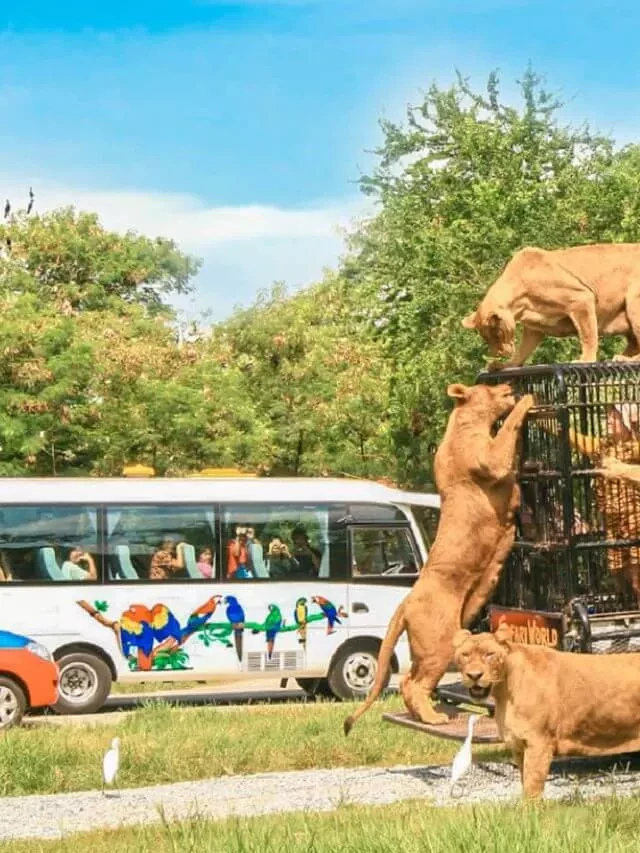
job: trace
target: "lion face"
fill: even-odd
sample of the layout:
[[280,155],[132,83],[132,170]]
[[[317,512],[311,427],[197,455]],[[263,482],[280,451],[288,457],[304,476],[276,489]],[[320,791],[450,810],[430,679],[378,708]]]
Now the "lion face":
[[486,343],[491,354],[500,357],[511,357],[515,350],[515,323],[511,314],[503,310],[485,309],[481,305],[476,311],[463,319],[462,324],[464,328],[477,330]]
[[459,630],[454,638],[454,661],[461,674],[463,683],[472,698],[480,700],[486,699],[493,685],[503,682],[506,674],[506,662],[509,652],[508,645],[509,629],[501,626],[495,634],[483,633],[473,635],[467,630]]
[[447,392],[449,396],[455,399],[458,405],[468,407],[481,417],[489,419],[492,423],[512,410],[516,403],[512,387],[506,383],[493,386],[480,384],[472,386],[467,386],[460,384],[453,384],[448,387]]

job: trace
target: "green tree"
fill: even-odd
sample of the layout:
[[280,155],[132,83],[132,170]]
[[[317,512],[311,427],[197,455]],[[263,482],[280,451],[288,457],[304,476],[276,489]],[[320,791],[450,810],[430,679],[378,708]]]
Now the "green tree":
[[261,459],[253,455],[254,462],[275,474],[346,474],[377,477],[388,473],[389,461],[388,425],[385,417],[388,372],[378,344],[368,330],[350,289],[340,277],[329,274],[323,282],[291,297],[281,284],[262,294],[251,309],[239,312],[220,328],[216,341],[218,348],[224,340],[228,349],[228,357],[246,377],[248,393],[257,416],[265,419],[264,443],[260,445]]
[[[639,195],[640,151],[635,145],[617,152],[611,140],[592,134],[588,127],[570,128],[560,124],[561,103],[544,89],[539,77],[529,69],[520,82],[521,103],[517,108],[501,102],[498,75],[490,74],[485,93],[476,93],[461,76],[449,90],[431,86],[420,105],[408,109],[404,125],[383,121],[377,169],[361,180],[362,190],[379,201],[380,212],[351,237],[351,253],[343,265],[342,275],[359,291],[370,325],[377,330],[391,374],[388,405],[399,478],[415,485],[430,481],[432,454],[450,409],[444,393],[448,382],[473,381],[486,362],[487,352],[478,335],[460,328],[461,319],[470,312],[516,250],[528,244],[550,249],[589,242],[640,239]],[[577,341],[549,341],[536,354],[536,361],[565,360],[577,348]]]
[[[199,264],[181,254],[169,240],[151,240],[132,234],[120,235],[104,230],[94,215],[76,214],[71,209],[34,218],[19,214],[0,227],[0,309],[4,318],[0,368],[0,474],[116,473],[141,446],[149,454],[159,442],[166,451],[161,463],[168,467],[179,443],[173,424],[185,394],[172,381],[185,366],[186,349],[179,347],[170,321],[172,313],[162,299],[168,292],[184,292]],[[160,439],[152,427],[153,422],[165,424]]]
[[122,234],[106,230],[95,214],[76,212],[72,207],[37,216],[28,216],[20,211],[0,227],[0,243],[5,249],[0,260],[0,284],[4,289],[36,294],[40,300],[68,313],[78,310],[101,310],[117,307],[121,301],[145,306],[150,311],[167,310],[162,298],[172,293],[186,293],[190,288],[190,281],[200,268],[200,262],[179,252],[172,240],[162,238],[152,239],[130,232]]

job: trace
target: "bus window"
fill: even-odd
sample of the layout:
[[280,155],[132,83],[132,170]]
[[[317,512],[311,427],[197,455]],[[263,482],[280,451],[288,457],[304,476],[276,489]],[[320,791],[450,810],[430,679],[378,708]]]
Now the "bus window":
[[100,579],[101,563],[98,544],[97,508],[80,506],[27,505],[23,506],[5,506],[0,509],[0,565],[3,580],[52,582],[73,581],[96,581]]
[[388,528],[376,527],[356,528],[350,529],[352,568],[354,577],[406,574],[417,574],[419,563],[409,529],[397,527]]
[[417,505],[412,505],[411,509],[422,535],[427,551],[430,551],[436,536],[440,515],[440,509],[437,507],[432,507]]
[[164,581],[186,579],[209,580],[215,577],[215,510],[207,506],[175,505],[125,505],[108,507],[106,513],[107,550],[110,579],[119,581],[136,580]]
[[402,511],[398,507],[388,504],[351,504],[348,508],[348,515],[351,523],[360,524],[385,524],[399,522],[406,522],[406,517]]
[[227,506],[222,509],[222,532],[223,577],[229,580],[254,579],[289,580],[302,580],[328,577],[332,574],[331,567],[336,536],[330,536],[330,510],[328,506],[263,504]]

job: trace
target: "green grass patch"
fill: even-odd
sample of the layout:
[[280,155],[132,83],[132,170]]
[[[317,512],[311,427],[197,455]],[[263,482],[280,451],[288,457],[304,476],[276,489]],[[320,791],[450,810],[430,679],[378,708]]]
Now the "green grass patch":
[[[205,708],[190,709],[152,700],[114,725],[79,725],[38,727],[10,730],[0,738],[0,796],[60,792],[100,788],[102,755],[115,735],[122,737],[120,787],[134,787],[236,774],[337,767],[449,763],[459,747],[459,743],[431,737],[380,720],[381,711],[399,710],[404,706],[397,695],[379,702],[356,726],[348,739],[341,730],[344,718],[355,706],[350,703],[321,702],[304,705],[264,705],[225,709]],[[486,758],[504,757],[504,751],[489,747],[476,747],[475,756]]]
[[12,842],[0,845],[0,853],[117,853],[200,853],[204,851],[223,851],[229,853],[389,853],[396,850],[405,853],[553,853],[575,851],[582,853],[630,853],[637,850],[640,825],[640,800],[611,798],[592,803],[491,806],[438,809],[418,800],[385,807],[342,807],[331,813],[295,813],[275,816],[217,821],[198,820],[122,831],[96,832],[54,842]]

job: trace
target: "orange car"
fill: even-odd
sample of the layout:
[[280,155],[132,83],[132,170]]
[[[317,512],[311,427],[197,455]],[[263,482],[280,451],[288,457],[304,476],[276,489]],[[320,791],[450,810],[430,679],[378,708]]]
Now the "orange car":
[[40,644],[27,637],[9,632],[0,630],[0,729],[16,725],[20,722],[26,710],[48,706],[57,702],[59,672],[57,666],[48,650]]

